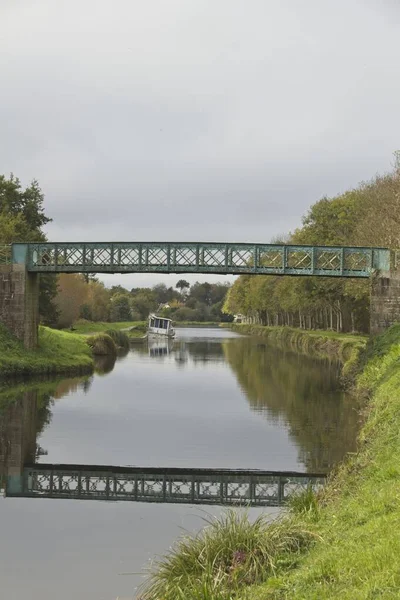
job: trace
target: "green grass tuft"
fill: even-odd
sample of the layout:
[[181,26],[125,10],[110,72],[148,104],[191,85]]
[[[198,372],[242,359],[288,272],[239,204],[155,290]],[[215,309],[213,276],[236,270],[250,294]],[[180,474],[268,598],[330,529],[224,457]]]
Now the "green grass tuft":
[[273,576],[283,563],[288,566],[296,563],[299,555],[316,538],[308,531],[301,528],[294,522],[276,520],[272,522],[261,516],[251,523],[245,511],[228,510],[220,519],[211,519],[206,521],[206,527],[195,537],[186,536],[181,538],[171,552],[156,563],[141,597],[146,600],[211,599],[219,598],[223,600],[234,597],[246,586],[263,581],[268,576]]

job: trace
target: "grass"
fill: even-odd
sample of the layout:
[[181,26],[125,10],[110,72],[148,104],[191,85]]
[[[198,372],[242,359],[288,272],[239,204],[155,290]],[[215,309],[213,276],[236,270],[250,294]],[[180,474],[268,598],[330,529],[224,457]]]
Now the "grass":
[[44,327],[39,327],[39,347],[31,351],[24,348],[22,343],[9,332],[7,328],[0,324],[0,376],[7,376],[19,374],[27,375],[37,374],[81,372],[91,372],[93,368],[93,360],[90,349],[83,339],[73,334]]
[[174,549],[157,563],[143,592],[142,599],[149,600],[226,599],[245,586],[262,581],[267,571],[271,576],[282,562],[293,564],[297,561],[298,554],[313,541],[313,535],[297,526],[294,522],[282,524],[279,520],[270,523],[263,515],[251,523],[246,512],[228,510],[221,519],[211,519],[206,522],[206,527],[195,537],[184,536],[179,540]]
[[112,329],[107,329],[104,333],[110,337],[114,342],[117,348],[120,348],[129,349],[130,345],[129,344],[129,337],[124,331]]
[[73,332],[80,334],[102,333],[108,330],[121,330],[130,328],[134,328],[141,331],[146,329],[147,325],[145,321],[125,322],[114,322],[110,323],[106,322],[96,322],[88,321],[84,319],[81,319],[74,323],[73,328]]
[[[395,325],[379,337],[368,342],[359,359],[356,386],[365,399],[363,414],[364,424],[360,434],[358,451],[347,458],[331,477],[324,490],[317,496],[308,491],[292,500],[288,513],[275,524],[262,521],[255,527],[254,536],[250,524],[239,525],[229,513],[216,525],[195,537],[179,542],[175,549],[156,566],[151,577],[146,598],[150,600],[164,600],[185,598],[207,600],[364,600],[400,598],[400,325]],[[250,537],[233,534],[245,527]]]
[[90,348],[93,355],[97,356],[111,356],[115,358],[117,355],[117,346],[113,338],[108,335],[104,333],[99,333],[94,335],[85,337],[85,342]]

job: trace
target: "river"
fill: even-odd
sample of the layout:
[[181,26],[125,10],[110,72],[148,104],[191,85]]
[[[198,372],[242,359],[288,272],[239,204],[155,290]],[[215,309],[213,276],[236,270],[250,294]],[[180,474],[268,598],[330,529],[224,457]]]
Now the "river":
[[[134,346],[113,365],[107,360],[100,361],[95,375],[87,377],[4,384],[0,390],[0,456],[4,470],[12,452],[20,461],[53,463],[156,467],[252,468],[316,472],[328,472],[348,452],[354,450],[357,427],[357,415],[353,399],[338,388],[339,365],[333,361],[318,360],[270,347],[260,339],[246,338],[224,329],[182,329],[173,342]],[[219,506],[200,507],[187,505],[16,498],[0,498],[0,577],[2,596],[8,600],[81,600],[122,600],[135,598],[135,589],[143,579],[143,570],[155,556],[166,551],[182,531],[195,531],[202,527],[204,516],[221,514]],[[250,509],[251,514],[259,514],[259,509]]]

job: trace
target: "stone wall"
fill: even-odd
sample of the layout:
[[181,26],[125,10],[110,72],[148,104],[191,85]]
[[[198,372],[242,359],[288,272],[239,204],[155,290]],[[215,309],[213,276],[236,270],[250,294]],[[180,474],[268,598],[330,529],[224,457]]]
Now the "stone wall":
[[36,347],[38,342],[39,308],[39,274],[27,272],[25,265],[13,264],[15,265],[0,265],[0,319],[13,334],[19,339],[24,342],[24,346],[29,349]]
[[400,322],[400,269],[398,268],[387,272],[381,272],[373,277],[371,289],[370,334],[375,335],[380,333],[392,325],[396,322]]

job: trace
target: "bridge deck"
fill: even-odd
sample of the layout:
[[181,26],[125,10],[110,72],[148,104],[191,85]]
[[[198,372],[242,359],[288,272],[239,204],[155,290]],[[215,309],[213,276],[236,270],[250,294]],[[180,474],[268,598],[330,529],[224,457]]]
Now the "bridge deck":
[[308,275],[338,277],[368,277],[376,270],[387,271],[390,267],[390,251],[382,248],[300,246],[261,244],[168,242],[89,243],[74,243],[12,244],[12,263],[26,264],[29,271],[36,272],[96,272],[125,273],[148,272],[182,273],[253,274],[286,275]]
[[45,464],[25,467],[22,476],[8,476],[6,487],[6,495],[10,497],[23,497],[84,499],[114,501],[118,500],[147,502],[236,505],[243,504],[253,506],[280,506],[286,503],[290,496],[310,486],[318,488],[324,484],[325,476],[320,474],[309,474],[293,472],[277,472],[254,470],[178,469],[137,468],[78,465],[60,465]]

